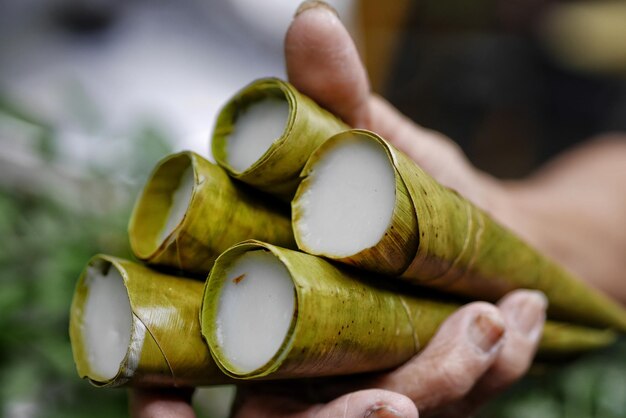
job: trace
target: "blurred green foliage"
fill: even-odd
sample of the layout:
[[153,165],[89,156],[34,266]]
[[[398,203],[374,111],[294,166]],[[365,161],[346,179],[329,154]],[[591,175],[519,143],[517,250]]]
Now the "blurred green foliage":
[[534,366],[529,375],[506,392],[498,399],[487,406],[479,416],[483,418],[523,418],[530,417],[553,418],[617,418],[626,416],[626,341],[622,339],[610,347],[563,364],[541,365]]
[[[147,125],[138,127],[136,136],[128,139],[134,152],[102,163],[94,169],[86,169],[80,176],[81,184],[104,184],[102,190],[85,189],[69,183],[64,185],[75,190],[77,202],[65,202],[54,195],[62,190],[42,190],[33,194],[33,188],[21,188],[0,183],[0,381],[0,417],[107,417],[127,415],[126,391],[122,390],[99,390],[78,378],[73,362],[68,333],[69,309],[75,282],[89,259],[96,253],[108,253],[123,257],[131,257],[126,235],[126,227],[134,197],[156,161],[172,150],[166,136],[156,127]],[[0,106],[3,115],[40,128],[30,144],[32,153],[40,163],[36,168],[44,173],[60,165],[54,130],[3,100]],[[104,208],[98,210],[100,202]],[[132,179],[125,182],[119,179]]]
[[99,391],[77,378],[69,345],[68,329],[69,311],[74,284],[88,259],[95,253],[106,252],[128,257],[128,251],[124,233],[127,210],[105,216],[71,212],[44,196],[26,196],[1,192],[0,197],[0,311],[0,380],[0,399],[9,416],[21,408],[34,408],[32,416],[29,412],[23,416],[72,417],[120,416],[126,408],[123,392]]

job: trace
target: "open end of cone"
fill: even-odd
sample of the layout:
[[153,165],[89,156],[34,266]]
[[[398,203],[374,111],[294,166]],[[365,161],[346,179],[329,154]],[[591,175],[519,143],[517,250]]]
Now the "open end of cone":
[[158,240],[160,242],[164,241],[175,229],[182,221],[190,203],[194,185],[194,175],[192,167],[190,165],[181,173],[178,186],[172,190],[170,196],[171,202],[170,207],[165,220],[164,225],[160,232]]
[[311,165],[306,180],[302,182],[293,204],[294,231],[300,247],[313,254],[339,258],[351,256],[376,245],[384,236],[391,223],[395,204],[395,171],[384,148],[380,145],[364,136],[356,134],[337,141],[322,149],[318,159]]
[[82,341],[91,373],[88,377],[96,381],[107,381],[117,376],[127,353],[131,337],[132,325],[132,313],[129,298],[121,274],[112,264],[104,261],[90,265],[86,271],[84,281],[86,293],[81,326]]
[[148,258],[161,247],[182,223],[191,201],[195,182],[193,165],[189,154],[183,153],[167,160],[158,166],[146,185],[142,194],[138,200],[134,215],[131,220],[130,231],[130,239],[133,250],[139,258]]
[[290,110],[286,98],[273,96],[262,96],[257,99],[246,104],[246,106],[238,110],[233,123],[232,132],[226,137],[226,159],[229,166],[239,173],[244,172],[263,156],[273,143],[283,135],[288,121]]
[[221,354],[228,363],[235,368],[234,373],[243,374],[255,371],[265,365],[276,355],[287,335],[293,319],[295,300],[295,289],[289,272],[279,259],[271,253],[263,250],[245,252],[233,261],[223,274],[224,281],[219,298],[216,325],[216,338]]

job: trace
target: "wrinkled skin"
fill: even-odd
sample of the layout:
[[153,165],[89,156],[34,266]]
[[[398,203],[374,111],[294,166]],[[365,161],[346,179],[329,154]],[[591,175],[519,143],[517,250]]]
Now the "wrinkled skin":
[[[321,2],[309,2],[302,5],[285,37],[285,52],[289,80],[300,90],[353,126],[376,131],[407,154],[441,183],[458,191],[539,249],[587,281],[622,301],[626,301],[626,286],[621,286],[620,275],[626,268],[626,232],[622,225],[626,209],[626,136],[618,134],[605,135],[563,155],[526,180],[507,184],[475,169],[450,139],[414,124],[383,99],[370,92],[367,75],[351,38],[333,11]],[[546,299],[540,292],[519,290],[504,297],[497,305],[475,302],[462,307],[446,321],[424,351],[399,368],[384,374],[296,383],[247,384],[239,389],[233,412],[233,417],[429,417],[468,417],[480,406],[524,374],[532,361],[545,319]],[[187,392],[136,390],[131,392],[131,413],[136,418],[195,417]]]

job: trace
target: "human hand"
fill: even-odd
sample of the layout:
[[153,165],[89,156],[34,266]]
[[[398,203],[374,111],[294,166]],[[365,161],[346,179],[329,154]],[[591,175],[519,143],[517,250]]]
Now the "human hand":
[[[546,300],[542,294],[534,291],[519,290],[508,295],[495,306],[484,302],[471,303],[455,312],[443,325],[424,351],[405,364],[390,372],[366,377],[354,377],[303,383],[252,383],[241,387],[233,414],[234,418],[261,417],[283,417],[288,418],[311,417],[417,417],[419,408],[420,416],[455,417],[468,416],[482,404],[520,377],[530,365],[540,337],[545,317]],[[131,414],[136,418],[195,417],[190,405],[188,392],[133,390],[131,394]]]
[[[394,371],[377,376],[346,378],[322,384],[264,383],[241,386],[234,417],[298,417],[321,416],[335,417],[394,416],[417,417],[419,408],[421,416],[466,416],[525,372],[533,358],[545,318],[546,299],[538,292],[516,291],[506,297],[496,306],[481,302],[469,304],[451,316],[422,353]],[[422,128],[412,123],[381,98],[370,93],[366,74],[350,36],[332,11],[320,2],[304,3],[286,35],[285,50],[289,79],[299,89],[355,127],[367,128],[379,133],[412,158],[441,183],[458,191],[485,209],[499,211],[502,192],[497,181],[474,169],[453,142],[437,133]],[[140,390],[131,393],[131,410],[134,417],[143,418],[176,416],[193,417],[187,393]]]

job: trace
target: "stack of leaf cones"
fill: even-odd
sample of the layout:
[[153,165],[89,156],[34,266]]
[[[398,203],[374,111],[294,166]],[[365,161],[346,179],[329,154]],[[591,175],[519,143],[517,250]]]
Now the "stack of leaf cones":
[[[494,301],[514,288],[535,288],[544,292],[550,303],[549,318],[567,322],[547,322],[539,350],[552,355],[583,352],[609,345],[619,332],[626,330],[626,311],[568,274],[455,192],[438,184],[405,156],[373,132],[353,130],[285,82],[275,79],[262,79],[244,88],[224,106],[218,117],[211,147],[218,166],[194,153],[185,152],[166,157],[156,167],[136,203],[129,225],[130,246],[140,263],[96,254],[79,279],[71,308],[70,334],[77,373],[97,386],[194,386],[220,384],[236,379],[313,377],[376,371],[398,366],[420,351],[458,304],[436,300],[420,286],[430,286],[471,299]],[[302,198],[313,166],[333,144],[356,137],[375,143],[386,153],[395,179],[395,205],[388,229],[378,243],[353,254],[321,254],[307,245],[298,225],[305,202]],[[226,283],[239,283],[245,275],[232,277],[230,269],[244,254],[261,251],[270,255],[284,266],[285,275],[292,281],[294,303],[280,340],[259,367],[239,367],[223,346],[220,324],[220,299]],[[230,165],[228,141],[240,118],[253,104],[265,99],[286,102],[288,110],[283,131],[248,169],[238,170]],[[121,282],[102,298],[96,294],[112,280]],[[412,284],[395,286],[396,278]],[[287,202],[293,200],[292,214]]]

